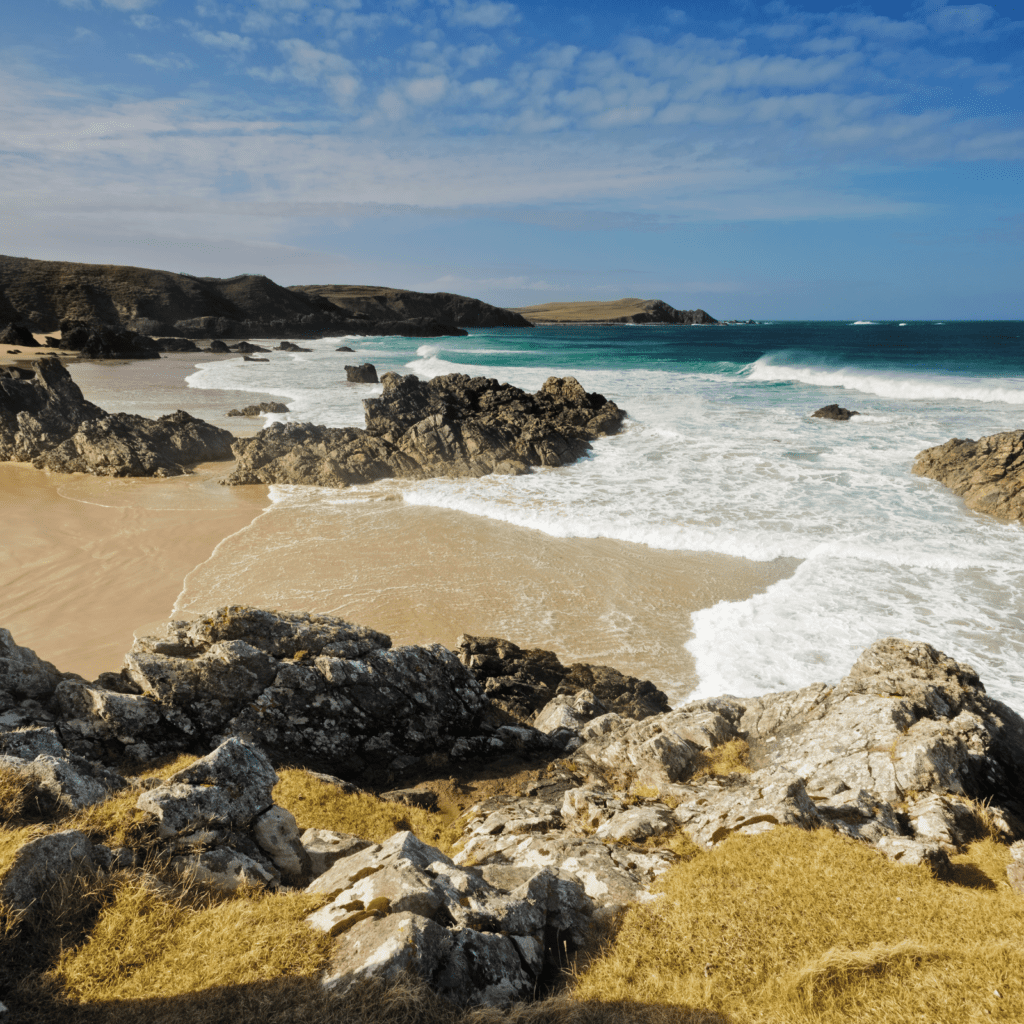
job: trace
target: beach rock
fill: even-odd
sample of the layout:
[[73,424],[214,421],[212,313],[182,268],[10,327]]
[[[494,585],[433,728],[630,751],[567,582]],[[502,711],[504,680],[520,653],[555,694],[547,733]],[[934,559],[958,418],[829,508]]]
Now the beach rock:
[[9,322],[0,332],[0,345],[28,347],[34,348],[39,346],[31,331],[26,327]]
[[101,476],[124,477],[164,477],[181,475],[187,472],[186,466],[209,461],[224,461],[232,458],[231,445],[234,439],[231,433],[179,410],[155,421],[127,413],[120,413],[84,422],[73,435],[33,460],[35,467],[63,473],[81,472]]
[[334,351],[340,352],[351,353],[355,351],[352,348],[348,346],[341,346]]
[[589,449],[591,439],[618,432],[625,414],[602,396],[588,393],[572,378],[550,378],[535,396],[495,380],[454,374],[421,381],[417,377],[385,373],[381,397],[364,400],[366,430],[318,427],[308,424],[275,424],[251,438],[240,439],[233,445],[238,464],[224,483],[300,483],[339,487],[396,476],[417,478],[437,476],[475,477],[493,473],[524,473],[532,466],[561,466],[576,460]]
[[107,326],[67,319],[60,322],[61,337],[58,346],[64,349],[77,352],[85,358],[98,359],[146,359],[159,358],[159,346],[151,338]]
[[0,900],[14,911],[28,910],[45,892],[58,886],[63,878],[94,873],[103,858],[104,848],[98,848],[83,831],[66,830],[51,833],[29,841],[18,849],[9,868],[0,883]]
[[593,709],[574,708],[573,714],[578,721],[586,721],[602,713],[601,708],[638,720],[668,710],[668,697],[652,683],[621,674],[616,669],[577,663],[566,669],[553,652],[541,650],[523,650],[509,640],[461,635],[457,640],[457,650],[460,660],[484,687],[491,700],[509,714],[538,728],[535,716],[556,697],[576,699],[583,691],[592,695]]
[[288,406],[282,403],[276,402],[262,402],[262,403],[246,406],[241,409],[233,409],[227,412],[227,416],[232,417],[254,417],[262,415],[266,413],[285,413],[289,412]]
[[185,473],[184,467],[198,462],[231,459],[232,435],[180,411],[155,421],[125,413],[110,415],[86,400],[59,359],[51,356],[36,361],[34,377],[21,381],[0,375],[0,461],[22,461],[59,472],[84,472],[108,476],[167,476]]
[[[109,744],[143,743],[154,753],[213,746],[226,736],[237,736],[290,761],[313,760],[348,777],[405,770],[426,754],[454,750],[465,737],[480,741],[475,748],[485,755],[517,749],[523,737],[478,733],[486,701],[481,689],[452,653],[439,645],[391,649],[388,636],[326,616],[286,614],[235,605],[191,622],[173,622],[162,634],[139,638],[126,658],[123,684],[136,692],[122,694],[79,683],[62,688],[63,731]],[[523,730],[543,741],[543,750],[562,750],[551,739],[531,730]]]
[[365,363],[358,366],[345,365],[347,382],[354,383],[364,383],[375,384],[379,383],[376,369],[372,363]]
[[935,479],[963,498],[969,508],[1003,519],[1024,520],[1024,429],[984,437],[977,441],[953,439],[942,445],[924,450],[917,455],[912,470],[914,474]]
[[846,421],[855,416],[860,414],[856,411],[852,411],[842,407],[837,404],[830,404],[830,405],[820,408],[811,414],[813,418],[820,418],[839,421]]
[[225,342],[218,340],[213,340],[209,345],[207,349],[210,353],[225,354],[230,353],[230,349]]
[[310,352],[313,350],[302,347],[292,342],[286,341],[282,341],[276,348],[281,351],[300,353]]
[[256,356],[243,355],[243,362],[269,363],[268,359]]
[[270,350],[246,341],[243,341],[235,345],[230,346],[230,350],[234,352],[246,354],[266,353]]

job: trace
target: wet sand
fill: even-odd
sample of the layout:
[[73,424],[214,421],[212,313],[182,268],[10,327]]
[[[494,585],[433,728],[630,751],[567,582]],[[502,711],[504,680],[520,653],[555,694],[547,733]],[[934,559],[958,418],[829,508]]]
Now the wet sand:
[[[122,480],[47,474],[23,465],[0,464],[0,496],[5,524],[0,541],[0,624],[59,668],[89,677],[118,668],[134,637],[173,617],[190,617],[226,604],[249,603],[282,610],[333,614],[385,631],[399,644],[439,642],[452,647],[459,633],[507,637],[520,645],[554,649],[564,661],[603,663],[663,685],[677,701],[696,683],[693,661],[683,645],[691,638],[690,613],[723,600],[745,600],[795,571],[796,560],[759,563],[721,555],[662,551],[606,539],[566,539],[460,512],[406,504],[395,481],[333,493],[299,487],[274,504],[265,487],[225,488],[216,482],[231,464],[210,464],[191,476],[161,480]],[[257,430],[263,421],[227,418],[227,409],[261,400],[254,392],[190,390],[183,381],[204,355],[167,353],[160,361],[73,363],[68,367],[88,398],[106,409],[155,416],[181,408],[240,434]]]

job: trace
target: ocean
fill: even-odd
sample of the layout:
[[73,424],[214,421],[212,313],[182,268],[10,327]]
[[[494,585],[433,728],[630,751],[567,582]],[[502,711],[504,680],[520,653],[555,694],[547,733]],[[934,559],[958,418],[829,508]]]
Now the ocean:
[[[954,438],[977,437],[1024,426],[1024,324],[1017,322],[786,322],[698,327],[652,326],[575,326],[471,331],[468,338],[349,338],[302,342],[311,353],[276,353],[267,364],[232,359],[202,364],[187,380],[191,389],[231,389],[280,398],[291,412],[262,418],[363,426],[362,399],[380,393],[380,387],[344,383],[343,363],[373,362],[378,370],[429,376],[456,372],[494,377],[534,391],[550,376],[575,376],[587,390],[603,393],[629,412],[623,433],[597,442],[589,456],[575,465],[516,477],[386,483],[340,491],[272,486],[267,516],[289,517],[291,554],[316,561],[323,540],[384,500],[517,527],[524,559],[547,538],[603,538],[636,551],[614,612],[592,625],[606,636],[611,665],[616,643],[631,643],[630,593],[658,610],[659,658],[669,667],[656,679],[675,700],[729,693],[744,696],[842,678],[865,646],[886,635],[924,641],[977,669],[990,693],[1024,711],[1024,527],[974,513],[942,485],[909,473],[916,452]],[[674,614],[667,583],[679,552],[711,553],[778,570],[760,593]],[[188,586],[228,592],[232,581],[259,567],[238,565],[229,545],[195,573]],[[833,402],[860,412],[847,423],[810,418],[812,411]],[[296,606],[310,594],[289,591],[288,573],[277,568],[277,606]],[[686,684],[673,685],[674,651],[692,667]],[[370,573],[359,586],[388,588]],[[543,604],[543,595],[528,594],[523,606]]]

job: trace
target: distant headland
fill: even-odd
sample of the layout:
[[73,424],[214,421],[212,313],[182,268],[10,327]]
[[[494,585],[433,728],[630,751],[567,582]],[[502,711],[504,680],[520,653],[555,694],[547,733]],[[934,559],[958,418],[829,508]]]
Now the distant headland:
[[578,323],[603,324],[653,324],[712,325],[720,323],[704,310],[678,310],[662,300],[645,300],[637,298],[624,298],[619,300],[605,301],[555,302],[513,309],[512,312],[520,314],[537,325]]

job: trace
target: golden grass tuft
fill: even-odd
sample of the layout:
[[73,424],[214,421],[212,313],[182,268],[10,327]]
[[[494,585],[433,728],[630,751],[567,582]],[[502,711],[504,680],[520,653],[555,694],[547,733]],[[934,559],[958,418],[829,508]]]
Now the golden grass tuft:
[[17,772],[6,766],[0,765],[0,822],[6,822],[18,818],[26,811],[29,797],[30,784]]
[[450,816],[383,800],[366,792],[348,793],[339,787],[320,780],[302,769],[284,769],[278,772],[280,780],[273,793],[275,802],[295,815],[300,828],[320,828],[353,834],[370,841],[380,843],[399,831],[413,831],[419,839],[450,854],[459,834],[452,826]]
[[715,775],[727,775],[735,773],[749,774],[751,770],[748,763],[749,755],[749,747],[746,741],[737,738],[706,750],[700,750],[691,762],[691,774],[687,781],[695,781]]
[[325,965],[331,945],[329,936],[309,928],[304,919],[324,898],[295,893],[270,895],[252,891],[219,900],[212,899],[199,908],[183,900],[169,899],[135,878],[121,885],[111,903],[103,909],[85,944],[65,952],[51,974],[71,1000],[82,1002],[149,997],[174,997],[218,986],[254,984],[284,977],[314,977]]
[[584,1001],[614,1001],[632,998],[643,1004],[703,1006],[736,1022],[871,1022],[968,1021],[989,1009],[993,1020],[1024,1020],[1024,901],[1004,882],[1009,849],[985,839],[953,859],[958,884],[936,881],[926,869],[895,866],[867,847],[829,832],[779,828],[756,836],[734,836],[706,854],[675,865],[657,885],[663,899],[631,908],[615,941],[582,973],[573,994]]

